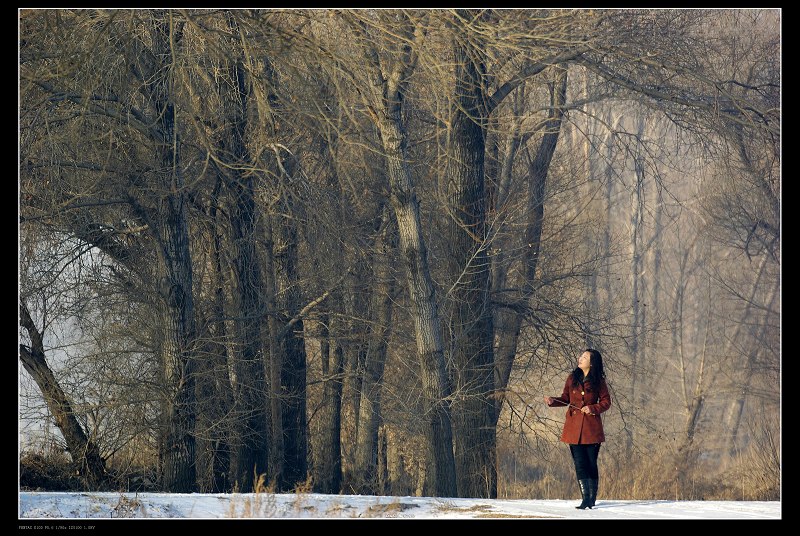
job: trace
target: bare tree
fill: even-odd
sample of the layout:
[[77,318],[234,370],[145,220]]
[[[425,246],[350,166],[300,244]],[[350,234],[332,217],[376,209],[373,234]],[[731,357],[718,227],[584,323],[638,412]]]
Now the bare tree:
[[31,345],[19,344],[20,359],[25,369],[34,379],[41,390],[49,409],[65,439],[68,449],[82,476],[86,479],[88,486],[95,487],[103,484],[105,477],[105,464],[100,454],[98,447],[86,434],[73,411],[71,403],[56,379],[45,358],[43,334],[36,326],[25,303],[20,302],[20,326],[26,330]]
[[369,26],[365,20],[347,13],[347,20],[357,37],[362,48],[368,76],[364,97],[379,133],[386,159],[391,190],[391,200],[398,226],[400,250],[406,266],[408,291],[410,295],[415,326],[424,393],[427,443],[431,466],[428,472],[429,492],[435,495],[452,496],[456,494],[456,477],[452,446],[452,428],[448,398],[449,390],[444,361],[444,349],[437,303],[428,265],[427,251],[421,228],[419,206],[413,187],[413,182],[406,155],[407,138],[402,113],[402,102],[406,85],[416,62],[416,49],[424,35],[424,21],[414,21],[408,14],[400,13],[398,22],[404,41],[399,43],[400,57],[385,70],[382,66],[374,42],[369,36]]

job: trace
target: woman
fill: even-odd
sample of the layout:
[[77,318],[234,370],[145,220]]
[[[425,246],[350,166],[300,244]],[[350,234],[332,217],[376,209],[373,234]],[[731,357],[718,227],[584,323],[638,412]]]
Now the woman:
[[602,422],[600,415],[611,407],[611,400],[606,383],[601,353],[593,349],[586,349],[578,359],[578,367],[568,376],[561,397],[545,397],[546,404],[551,407],[568,406],[561,441],[569,444],[575,467],[577,479],[582,493],[582,502],[576,509],[592,508],[595,503],[599,480],[598,476],[597,459],[601,443],[605,440]]

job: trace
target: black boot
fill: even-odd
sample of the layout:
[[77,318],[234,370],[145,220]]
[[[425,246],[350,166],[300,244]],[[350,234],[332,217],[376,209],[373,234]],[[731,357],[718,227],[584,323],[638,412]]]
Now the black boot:
[[587,507],[591,509],[592,504],[590,499],[591,493],[591,479],[582,479],[578,480],[582,495],[582,503],[578,506],[575,507],[578,509],[586,509]]
[[591,508],[595,506],[599,481],[598,478],[590,479],[590,505],[587,507]]

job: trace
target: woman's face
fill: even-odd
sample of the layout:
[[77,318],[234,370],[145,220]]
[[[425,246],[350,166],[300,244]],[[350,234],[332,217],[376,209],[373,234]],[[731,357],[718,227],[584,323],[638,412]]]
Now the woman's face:
[[590,362],[591,356],[589,352],[583,352],[578,360],[578,367],[584,370],[588,370],[590,367]]

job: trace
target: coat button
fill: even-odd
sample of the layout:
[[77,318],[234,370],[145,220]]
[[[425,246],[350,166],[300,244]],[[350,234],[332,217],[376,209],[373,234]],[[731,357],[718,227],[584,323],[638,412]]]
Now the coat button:
[[583,391],[581,391],[581,395],[584,395],[586,393]]

